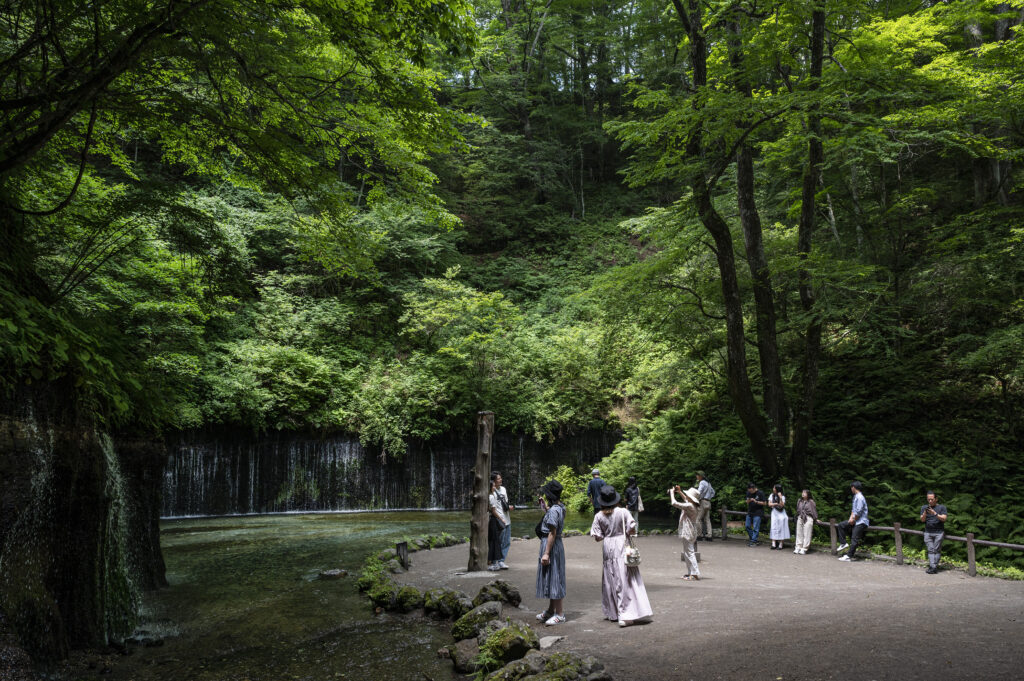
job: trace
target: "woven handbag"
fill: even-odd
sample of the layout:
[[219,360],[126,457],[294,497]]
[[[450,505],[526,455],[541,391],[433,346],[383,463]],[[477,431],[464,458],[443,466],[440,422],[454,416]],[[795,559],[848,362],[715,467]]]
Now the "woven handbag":
[[628,534],[628,530],[625,519],[625,513],[622,516],[624,535],[628,544],[625,548],[623,554],[623,558],[624,562],[627,567],[638,567],[641,562],[641,558],[639,550],[635,543],[633,536]]

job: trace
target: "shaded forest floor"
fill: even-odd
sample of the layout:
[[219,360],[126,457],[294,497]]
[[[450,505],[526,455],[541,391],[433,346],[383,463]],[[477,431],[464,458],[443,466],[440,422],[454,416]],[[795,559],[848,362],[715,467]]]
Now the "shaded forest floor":
[[[823,550],[803,556],[793,555],[791,542],[785,551],[769,551],[768,544],[750,549],[741,539],[700,543],[702,581],[685,583],[678,538],[666,536],[641,537],[642,573],[654,612],[654,623],[622,629],[603,619],[601,608],[601,546],[586,536],[565,538],[568,592],[565,604],[567,623],[553,627],[537,626],[538,635],[565,636],[554,647],[599,657],[617,681],[636,679],[664,680],[755,679],[1019,679],[1024,663],[1024,583],[966,575],[961,571],[943,570],[937,575],[926,575],[922,567],[867,560],[844,564]],[[463,574],[469,554],[467,545],[414,554],[412,569],[398,579],[422,587],[446,585],[472,594],[497,575],[517,586],[523,597],[522,610],[505,609],[504,615],[537,625],[534,617],[547,603],[533,597],[538,541],[514,541],[506,571]]]

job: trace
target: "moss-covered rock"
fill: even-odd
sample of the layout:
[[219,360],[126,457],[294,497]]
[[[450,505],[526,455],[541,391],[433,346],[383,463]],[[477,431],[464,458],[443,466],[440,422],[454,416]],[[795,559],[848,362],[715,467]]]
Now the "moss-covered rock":
[[389,578],[385,578],[375,582],[367,591],[367,595],[374,604],[385,609],[394,609],[399,589],[397,585]]
[[487,602],[471,610],[460,617],[455,623],[451,631],[453,637],[457,640],[477,637],[484,626],[490,621],[500,617],[502,605],[498,602]]
[[517,622],[510,622],[507,626],[490,634],[481,645],[481,652],[485,658],[496,661],[503,665],[523,657],[531,650],[539,649],[539,641],[535,632],[528,625]]
[[463,592],[444,587],[427,590],[424,596],[424,608],[427,613],[435,617],[445,619],[457,619],[474,608],[471,599]]
[[566,537],[583,536],[584,532],[580,530],[574,529],[570,529],[563,532],[563,536]]
[[410,585],[406,585],[397,590],[394,609],[400,612],[406,613],[417,609],[423,607],[425,599],[423,593],[415,587]]
[[392,559],[397,558],[397,551],[393,548],[381,550],[377,555],[377,559],[386,564]]
[[401,573],[405,571],[400,563],[397,558],[395,558],[390,560],[385,563],[385,567],[389,572],[393,574],[397,574]]
[[604,670],[603,664],[591,657],[581,657],[572,653],[558,652],[543,653],[532,649],[523,658],[509,663],[485,677],[488,681],[611,681],[611,677]]
[[496,601],[509,604],[516,608],[520,605],[522,598],[517,588],[504,580],[495,580],[482,587],[473,600],[473,605],[478,606],[486,602]]

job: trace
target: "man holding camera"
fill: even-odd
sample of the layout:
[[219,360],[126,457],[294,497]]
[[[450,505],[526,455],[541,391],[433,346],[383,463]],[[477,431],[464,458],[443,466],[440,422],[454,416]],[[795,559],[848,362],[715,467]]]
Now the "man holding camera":
[[944,524],[948,516],[946,507],[937,503],[937,498],[935,492],[929,491],[926,495],[927,504],[921,507],[920,520],[925,523],[924,540],[930,566],[926,570],[926,574],[937,574],[941,553],[941,547],[944,537]]

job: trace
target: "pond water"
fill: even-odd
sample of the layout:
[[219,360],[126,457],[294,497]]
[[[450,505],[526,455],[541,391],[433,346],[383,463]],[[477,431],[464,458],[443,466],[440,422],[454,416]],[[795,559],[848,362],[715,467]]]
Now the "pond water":
[[[146,596],[139,635],[164,638],[163,646],[138,649],[121,660],[108,678],[140,680],[205,680],[256,681],[350,679],[391,681],[456,679],[450,662],[436,658],[436,649],[451,643],[449,625],[410,615],[374,614],[368,600],[355,588],[355,579],[365,556],[408,538],[444,532],[460,537],[469,535],[469,512],[411,512],[269,515],[165,520],[162,524],[162,543],[170,587]],[[540,516],[539,510],[513,512],[513,535],[529,535]],[[319,571],[334,568],[348,569],[350,576],[336,581],[319,580]],[[569,513],[567,528],[589,529],[591,516]],[[644,519],[646,528],[673,526],[671,519]],[[517,555],[515,544],[509,561],[535,560],[535,543],[527,555]]]

